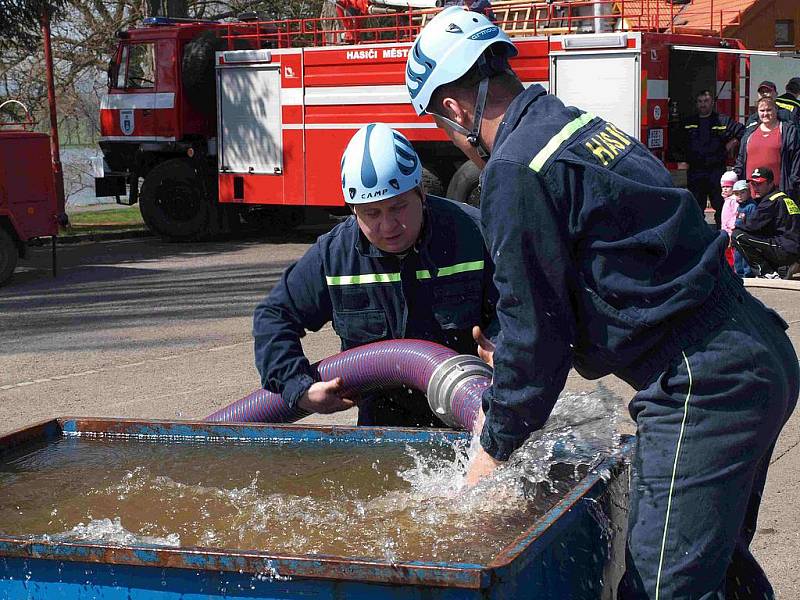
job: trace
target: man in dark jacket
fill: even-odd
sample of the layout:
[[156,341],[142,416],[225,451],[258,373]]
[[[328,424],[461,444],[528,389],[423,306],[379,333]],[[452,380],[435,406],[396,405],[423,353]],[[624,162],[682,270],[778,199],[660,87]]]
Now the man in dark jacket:
[[754,211],[745,222],[733,229],[732,241],[745,258],[756,276],[777,278],[779,267],[787,267],[800,260],[800,210],[794,200],[776,188],[772,171],[766,167],[757,167],[752,173],[749,180],[752,185],[753,197],[758,203]]
[[800,124],[800,77],[792,77],[787,83],[785,87],[785,93],[775,98],[777,106],[786,110],[791,114],[796,126]]
[[686,119],[682,124],[683,137],[682,147],[686,162],[688,163],[687,186],[695,198],[702,212],[708,202],[714,210],[716,227],[720,227],[723,199],[721,194],[720,179],[726,168],[728,159],[736,150],[744,132],[744,126],[726,115],[720,114],[713,110],[713,97],[710,91],[704,90],[697,94],[696,99],[697,114]]
[[772,446],[796,403],[800,376],[795,352],[779,316],[749,295],[723,258],[729,236],[709,231],[689,191],[675,188],[665,167],[636,138],[600,118],[564,104],[537,84],[524,89],[506,61],[517,51],[504,32],[481,17],[452,7],[441,12],[425,26],[409,52],[405,81],[416,113],[430,114],[453,142],[472,156],[490,153],[482,178],[481,214],[484,234],[495,262],[495,279],[500,295],[497,312],[501,328],[494,351],[488,343],[482,354],[494,362],[494,380],[483,396],[484,421],[479,444],[466,476],[469,483],[489,474],[546,421],[571,367],[591,379],[613,372],[638,390],[629,407],[637,426],[637,447],[631,484],[626,570],[618,591],[618,598],[772,597],[769,583],[749,550]]
[[[776,83],[766,80],[760,83],[757,89],[757,100],[766,97],[772,97],[776,102],[778,120],[792,123],[797,126],[800,126],[800,111],[791,110],[791,108],[784,99],[786,94],[778,97]],[[750,128],[759,124],[759,114],[757,110],[749,116],[746,121],[746,128]],[[780,102],[778,98],[782,99]]]
[[[422,166],[408,139],[384,124],[373,123],[362,128],[351,140],[342,158],[342,182],[344,197],[354,214],[327,234],[321,236],[305,255],[284,273],[281,280],[255,311],[254,329],[256,365],[264,388],[280,394],[291,407],[298,406],[309,412],[330,413],[353,407],[353,399],[342,397],[341,380],[321,381],[302,351],[300,340],[307,330],[316,331],[331,320],[344,350],[379,340],[413,338],[437,342],[467,355],[477,353],[471,329],[479,325],[490,336],[496,331],[494,306],[498,295],[492,281],[493,268],[481,236],[478,211],[474,207],[425,194],[421,181]],[[423,394],[402,390],[358,399],[360,425],[444,426],[432,413]]]

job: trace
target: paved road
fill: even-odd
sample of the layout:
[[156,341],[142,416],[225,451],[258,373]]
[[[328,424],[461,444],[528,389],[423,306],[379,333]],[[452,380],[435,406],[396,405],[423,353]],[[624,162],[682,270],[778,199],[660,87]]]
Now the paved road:
[[[48,251],[37,248],[7,286],[0,289],[0,434],[55,416],[108,416],[173,419],[199,419],[258,387],[258,377],[253,364],[250,330],[252,310],[288,264],[301,255],[317,234],[311,231],[276,240],[238,240],[209,244],[169,244],[152,238],[62,246],[60,252],[61,275],[55,280],[48,275]],[[797,473],[800,466],[800,418],[796,415],[788,424],[776,449],[754,548],[783,599],[800,598],[800,525],[797,521],[800,492]],[[789,334],[800,349],[800,282],[776,282],[784,289],[750,288],[764,302],[778,309],[790,324]],[[309,359],[316,360],[337,352],[339,343],[329,326],[303,340]],[[620,397],[620,411],[633,393],[630,387],[612,377],[602,382]],[[568,379],[568,390],[593,389],[597,383],[585,381],[573,373]],[[312,422],[354,422],[350,411],[331,417],[309,417]]]

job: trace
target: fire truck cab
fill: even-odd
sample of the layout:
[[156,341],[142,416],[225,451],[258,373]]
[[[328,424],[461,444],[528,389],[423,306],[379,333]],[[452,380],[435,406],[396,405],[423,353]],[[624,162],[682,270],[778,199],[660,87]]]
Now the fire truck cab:
[[[101,147],[104,159],[96,182],[97,194],[139,203],[144,220],[152,230],[171,238],[191,238],[230,229],[243,220],[261,219],[281,228],[299,222],[305,208],[343,209],[338,173],[341,153],[352,134],[367,122],[382,121],[403,132],[413,142],[422,159],[430,191],[477,203],[478,170],[436,128],[430,117],[417,118],[409,103],[403,79],[407,53],[416,34],[438,10],[408,10],[378,17],[351,17],[345,30],[337,20],[214,22],[178,22],[158,18],[122,34],[109,70],[109,94],[101,101]],[[637,138],[668,164],[674,161],[679,119],[693,113],[695,93],[706,88],[716,95],[718,111],[743,119],[744,72],[737,55],[717,51],[741,47],[737,40],[668,31],[642,9],[638,15],[629,8],[624,17],[607,2],[520,3],[494,2],[495,20],[513,37],[520,53],[511,63],[525,85],[540,83],[564,101],[604,117]]]

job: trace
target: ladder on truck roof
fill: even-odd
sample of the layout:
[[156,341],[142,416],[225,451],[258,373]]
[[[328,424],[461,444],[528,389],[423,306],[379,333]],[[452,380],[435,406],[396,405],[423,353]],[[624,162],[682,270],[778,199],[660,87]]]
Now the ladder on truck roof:
[[[518,0],[499,0],[491,4],[496,23],[512,37],[619,31],[669,32],[717,34],[707,29],[693,29],[679,26],[683,21],[678,17],[693,5],[679,6],[668,0],[572,0],[527,2]],[[337,15],[314,18],[267,21],[239,21],[219,23],[222,38],[227,40],[229,49],[237,49],[246,39],[251,48],[279,48],[398,42],[413,41],[420,31],[441,9],[437,8],[428,9],[404,8],[374,1],[369,7],[369,14],[347,14],[341,9]],[[708,23],[714,24],[713,15],[709,14]],[[717,21],[722,24],[722,13]]]

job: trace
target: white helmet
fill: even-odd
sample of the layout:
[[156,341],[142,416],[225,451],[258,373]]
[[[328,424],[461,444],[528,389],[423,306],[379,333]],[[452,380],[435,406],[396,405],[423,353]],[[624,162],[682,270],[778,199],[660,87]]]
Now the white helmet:
[[419,157],[406,137],[382,123],[370,123],[357,131],[348,144],[342,156],[341,165],[342,188],[345,202],[349,204],[361,204],[384,200],[421,186],[422,167]]
[[499,44],[500,55],[503,59],[517,55],[517,50],[505,32],[482,14],[465,10],[460,6],[450,6],[441,11],[424,28],[416,39],[408,55],[406,70],[406,85],[415,111],[420,116],[426,113],[433,92],[440,86],[457,80],[476,64],[486,49],[494,44]]

